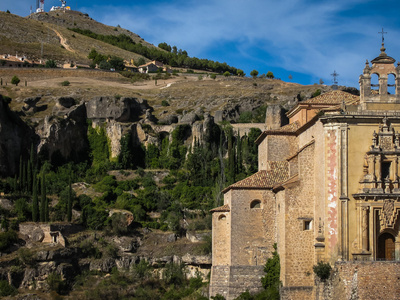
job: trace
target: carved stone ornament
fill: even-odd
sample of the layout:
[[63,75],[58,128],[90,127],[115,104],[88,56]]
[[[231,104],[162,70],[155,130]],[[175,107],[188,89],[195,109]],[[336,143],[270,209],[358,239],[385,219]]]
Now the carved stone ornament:
[[386,199],[385,201],[384,199],[383,207],[380,215],[382,227],[387,228],[393,228],[394,226],[396,214],[396,210],[394,204],[394,200],[390,199]]

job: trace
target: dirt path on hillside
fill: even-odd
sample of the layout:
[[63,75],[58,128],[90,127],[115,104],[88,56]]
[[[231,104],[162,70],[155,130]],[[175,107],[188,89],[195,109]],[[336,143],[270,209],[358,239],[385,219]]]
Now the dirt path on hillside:
[[75,49],[74,51],[67,43],[67,41],[56,29],[52,28],[48,27],[53,30],[59,38],[60,40],[60,44],[67,50],[73,53],[75,53]]
[[166,80],[157,80],[157,87],[154,80],[150,80],[132,83],[127,82],[127,83],[105,80],[89,78],[75,77],[60,77],[58,78],[54,78],[34,81],[30,81],[29,84],[30,87],[60,87],[61,82],[65,81],[69,81],[71,87],[86,87],[101,86],[116,87],[120,88],[136,90],[147,89],[162,89],[170,87],[174,83],[189,79],[177,78],[173,78]]

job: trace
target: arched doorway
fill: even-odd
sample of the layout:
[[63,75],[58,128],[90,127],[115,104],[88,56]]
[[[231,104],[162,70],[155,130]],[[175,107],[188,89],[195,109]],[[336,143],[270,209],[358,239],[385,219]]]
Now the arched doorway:
[[391,233],[385,232],[378,237],[378,250],[377,257],[378,259],[387,260],[395,260],[395,239],[394,237]]

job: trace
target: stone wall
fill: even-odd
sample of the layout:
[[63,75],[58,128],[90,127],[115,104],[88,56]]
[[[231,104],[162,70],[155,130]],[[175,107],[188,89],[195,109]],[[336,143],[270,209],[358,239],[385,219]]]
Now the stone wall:
[[[263,190],[250,190],[232,190],[231,221],[231,265],[248,265],[253,266],[260,265],[264,265],[268,256],[273,250],[272,246],[275,242],[275,201],[272,192]],[[255,200],[261,201],[260,208],[251,208],[251,203]],[[265,210],[268,214],[263,214]]]
[[383,299],[400,299],[400,262],[390,261],[382,261],[364,262],[350,261],[348,262],[337,262],[335,265],[335,271],[330,282],[327,284],[331,286],[330,292],[325,292],[323,300],[346,299],[370,300]]
[[210,296],[214,296],[218,294],[224,296],[226,300],[230,300],[234,299],[247,290],[251,293],[255,293],[259,292],[262,288],[261,283],[261,277],[265,276],[264,270],[264,266],[212,266],[212,275],[214,280],[211,281],[210,288]]
[[[313,205],[314,201],[314,143],[303,149],[299,154],[299,181],[287,186],[285,190],[284,208],[280,207],[280,210],[284,209],[284,227],[281,220],[278,235],[279,244],[278,252],[283,259],[281,263],[285,265],[281,274],[282,281],[284,286],[313,286],[313,274],[314,256],[309,254],[314,253],[314,209]],[[278,204],[284,200],[279,197]],[[284,233],[284,239],[279,237]],[[296,295],[301,292],[296,290]],[[290,290],[285,293],[290,295]]]

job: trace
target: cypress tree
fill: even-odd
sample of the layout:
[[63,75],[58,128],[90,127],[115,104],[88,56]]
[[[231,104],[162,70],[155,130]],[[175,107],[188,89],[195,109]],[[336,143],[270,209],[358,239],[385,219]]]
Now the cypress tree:
[[40,220],[41,222],[45,222],[46,218],[46,195],[45,178],[44,171],[42,171],[41,182],[41,193],[40,212]]
[[32,209],[32,218],[34,222],[37,222],[39,217],[39,206],[38,202],[37,183],[36,176],[33,176],[33,192]]
[[29,194],[32,190],[33,192],[32,187],[32,171],[31,160],[28,160],[27,167],[27,190]]
[[71,178],[71,174],[69,177],[69,184],[68,195],[67,212],[67,218],[68,222],[71,222],[72,218],[72,195]]
[[242,156],[242,144],[239,130],[238,132],[237,147],[237,174],[241,173],[243,171],[242,162],[243,161]]
[[19,171],[19,191],[22,191],[22,171],[23,173],[22,168],[23,170],[22,162],[22,156],[20,156]]
[[26,164],[27,163],[23,162],[22,167],[22,192],[26,192],[27,188],[27,179]]

